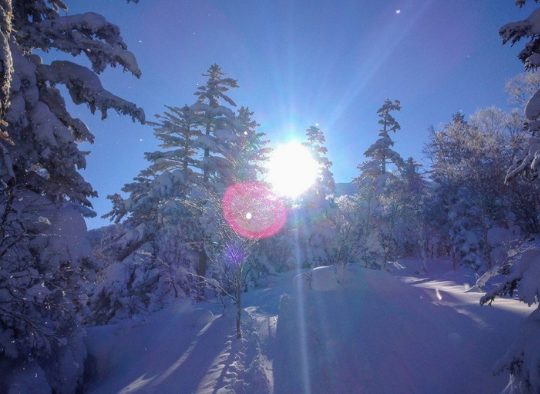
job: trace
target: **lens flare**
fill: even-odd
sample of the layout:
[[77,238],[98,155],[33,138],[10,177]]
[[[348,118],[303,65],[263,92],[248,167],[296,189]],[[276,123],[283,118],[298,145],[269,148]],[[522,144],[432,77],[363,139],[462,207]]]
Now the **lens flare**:
[[225,257],[224,261],[230,266],[234,267],[242,265],[245,261],[247,257],[246,251],[241,244],[237,244],[233,242],[230,242],[226,244],[224,251],[224,257]]
[[228,187],[224,195],[222,205],[224,217],[227,222],[236,233],[248,239],[258,239],[271,237],[281,230],[286,221],[286,209],[283,201],[272,193],[267,187],[260,183],[256,182],[247,182],[245,183],[238,183]]

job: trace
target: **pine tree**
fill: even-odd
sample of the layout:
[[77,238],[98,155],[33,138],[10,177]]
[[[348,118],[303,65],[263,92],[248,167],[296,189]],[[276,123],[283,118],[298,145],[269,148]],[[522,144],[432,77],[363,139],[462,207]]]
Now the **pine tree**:
[[[507,391],[536,393],[540,391],[540,348],[537,340],[539,332],[538,324],[540,313],[540,309],[536,308],[528,318],[522,330],[506,353],[497,363],[497,372],[507,371],[510,375],[510,382]],[[490,303],[498,296],[513,295],[516,291],[520,300],[530,305],[539,301],[540,295],[539,291],[540,275],[538,268],[538,257],[540,253],[540,246],[537,239],[529,242],[525,242],[521,248],[504,271],[508,276],[504,282],[486,294],[481,300],[481,304]],[[540,165],[538,159],[540,151],[540,90],[535,92],[528,102],[525,109],[526,127],[531,134],[526,148],[509,169],[506,178],[506,183],[522,173],[532,179],[537,179]],[[540,45],[540,38],[537,33],[540,26],[540,9],[536,9],[527,19],[507,24],[499,30],[504,43],[510,42],[513,44],[522,39],[530,39],[518,56],[528,70],[537,70],[540,65],[539,49]],[[516,0],[517,6],[523,6],[527,0]]]
[[366,201],[366,219],[364,223],[365,228],[363,232],[365,238],[364,263],[371,266],[386,267],[387,262],[396,258],[397,245],[392,236],[394,229],[395,204],[393,204],[398,185],[398,172],[389,170],[388,165],[392,163],[397,170],[402,169],[404,162],[400,155],[391,148],[395,144],[390,137],[389,132],[396,132],[400,129],[400,125],[393,116],[392,112],[401,110],[401,106],[399,100],[390,101],[388,98],[377,112],[379,118],[378,122],[382,127],[379,132],[379,139],[366,150],[365,155],[368,159],[359,165],[360,174],[354,181],[358,184],[360,196]]
[[468,175],[475,171],[468,160],[476,156],[476,152],[473,153],[476,130],[469,125],[462,113],[457,113],[452,116],[452,121],[438,131],[432,130],[432,136],[426,150],[432,161],[431,170],[431,177],[435,184],[433,197],[437,200],[446,214],[444,219],[446,231],[449,237],[454,267],[459,263],[477,270],[486,263],[478,251],[482,250],[481,239],[481,225],[478,220],[472,218],[479,216],[474,204],[467,201],[474,196],[468,186]]
[[335,194],[335,183],[333,175],[331,171],[332,162],[327,157],[327,153],[328,151],[325,145],[326,142],[324,134],[317,125],[313,125],[306,130],[306,142],[303,144],[309,149],[312,156],[319,165],[319,175],[314,186],[312,188],[318,196],[324,199],[326,196]]
[[[537,90],[531,98],[529,99],[525,108],[526,128],[531,134],[528,144],[525,150],[515,161],[508,171],[506,178],[507,181],[519,174],[523,174],[533,179],[538,177],[539,162],[536,158],[540,149],[540,138],[538,134],[540,130],[540,90]],[[539,25],[540,9],[536,9],[526,20],[509,23],[502,27],[499,32],[504,44],[510,42],[512,45],[523,39],[530,40],[519,54],[519,58],[524,65],[526,70],[531,71],[537,70],[540,65],[539,49],[540,47],[540,38],[536,32]],[[516,4],[521,7],[525,4],[526,0],[516,0]]]
[[392,163],[399,168],[402,165],[403,161],[400,155],[392,149],[394,143],[389,134],[391,132],[395,133],[401,128],[399,124],[391,114],[392,112],[401,110],[400,100],[395,100],[393,101],[386,99],[382,107],[377,110],[379,118],[378,122],[382,127],[379,132],[379,139],[367,149],[364,155],[373,162],[377,164],[380,169],[380,174],[384,176],[387,172],[387,166],[389,162]]
[[234,108],[237,104],[226,94],[230,89],[238,87],[237,81],[224,75],[219,65],[213,64],[203,76],[207,77],[206,83],[198,87],[195,93],[198,101],[191,107],[199,118],[202,126],[202,134],[199,138],[199,143],[203,150],[202,166],[203,170],[203,182],[206,187],[210,187],[215,191],[221,191],[227,186],[232,183],[234,154],[231,150],[236,143],[238,136],[234,129],[235,113],[223,104],[228,104]]
[[333,258],[334,247],[333,242],[334,238],[332,216],[336,214],[336,206],[333,200],[333,196],[335,192],[335,183],[331,169],[332,163],[328,158],[324,134],[316,124],[306,130],[306,139],[303,143],[319,166],[319,172],[314,184],[303,194],[300,206],[296,207],[293,224],[297,239],[298,247],[301,251],[304,259],[303,264],[307,266],[314,266],[325,265],[334,263]]
[[[247,107],[241,107],[237,115],[221,103],[235,104],[226,94],[229,88],[237,86],[236,81],[224,77],[218,65],[212,65],[206,75],[209,81],[197,90],[197,102],[190,106],[171,107],[153,123],[156,137],[160,142],[160,150],[144,154],[150,165],[122,189],[129,196],[125,199],[117,194],[109,197],[113,202],[113,210],[106,216],[125,226],[126,231],[111,241],[107,252],[120,260],[127,259],[126,267],[135,262],[136,254],[147,254],[149,262],[138,270],[164,270],[154,283],[160,285],[165,277],[174,277],[179,283],[169,281],[169,296],[173,292],[177,295],[179,286],[188,296],[195,289],[198,300],[204,297],[204,281],[199,280],[207,275],[211,257],[209,253],[222,246],[214,241],[215,226],[211,226],[212,215],[203,223],[202,214],[217,205],[225,187],[236,182],[256,181],[264,169],[262,163],[268,154],[267,141],[262,133],[257,130],[258,125],[252,118],[253,113]],[[106,300],[116,296],[104,288],[99,297]],[[197,281],[198,288],[191,282],[191,288],[185,289],[186,278]],[[110,305],[109,301],[95,300],[102,305]]]
[[396,201],[398,213],[395,218],[396,223],[394,236],[397,240],[398,248],[400,256],[412,256],[417,257],[420,255],[424,256],[427,247],[426,244],[429,235],[423,219],[424,207],[427,191],[427,185],[425,180],[419,170],[422,166],[411,157],[409,157],[403,164],[400,174],[398,186],[396,192]]
[[[82,339],[77,315],[80,304],[78,297],[81,268],[88,256],[83,216],[93,216],[89,199],[97,194],[78,172],[86,166],[85,152],[79,150],[78,143],[93,142],[94,138],[84,123],[70,114],[58,85],[64,85],[75,104],[87,104],[91,112],[100,111],[103,119],[111,109],[144,123],[143,110],[103,89],[98,76],[108,66],[119,66],[138,77],[140,72],[134,57],[127,49],[116,26],[98,14],[65,15],[66,7],[62,1],[29,1],[15,0],[0,2],[2,14],[0,45],[2,136],[0,140],[0,300],[0,357],[13,362],[12,373],[17,374],[19,362],[29,362],[36,371],[41,367],[46,371],[49,384],[58,392],[73,392],[81,373],[83,353],[73,351]],[[90,68],[68,61],[55,61],[45,64],[36,52],[56,50],[73,55],[86,54]]]
[[[113,210],[105,216],[124,226],[125,230],[109,240],[106,252],[113,255],[116,260],[123,261],[122,267],[131,273],[126,278],[140,278],[136,284],[124,285],[129,290],[126,294],[117,291],[118,285],[114,282],[102,284],[93,301],[94,313],[101,323],[106,323],[102,316],[103,312],[107,313],[106,318],[110,319],[157,309],[172,298],[180,296],[179,286],[188,297],[191,289],[186,288],[187,275],[193,272],[195,263],[194,254],[202,252],[202,234],[199,219],[201,214],[200,199],[203,167],[200,158],[199,139],[201,135],[200,118],[190,106],[168,107],[164,113],[156,116],[156,121],[150,123],[154,128],[154,135],[160,142],[158,151],[144,153],[150,164],[130,183],[125,185],[122,190],[129,196],[124,199],[118,193],[109,197],[113,203]],[[160,297],[134,307],[122,299],[144,299],[149,286],[155,294],[160,287]],[[111,306],[116,299],[116,312]]]
[[163,115],[156,115],[157,121],[150,123],[155,127],[154,134],[159,141],[161,150],[145,153],[145,157],[151,164],[138,175],[133,182],[124,186],[122,190],[130,196],[124,200],[117,194],[108,197],[113,201],[113,209],[104,217],[109,217],[117,223],[125,219],[125,224],[132,228],[137,228],[142,232],[137,243],[119,256],[120,260],[144,243],[155,239],[158,230],[167,222],[179,212],[172,212],[176,209],[182,210],[188,198],[191,198],[195,186],[201,183],[202,164],[198,157],[198,139],[201,134],[200,127],[200,119],[189,106],[185,106],[181,108],[169,106]]
[[268,160],[271,149],[268,146],[269,142],[264,133],[257,130],[260,125],[253,119],[253,112],[247,107],[240,107],[237,114],[235,122],[235,128],[237,136],[235,140],[235,144],[232,148],[233,152],[233,173],[235,182],[250,181],[256,181],[261,179],[266,170],[264,163]]

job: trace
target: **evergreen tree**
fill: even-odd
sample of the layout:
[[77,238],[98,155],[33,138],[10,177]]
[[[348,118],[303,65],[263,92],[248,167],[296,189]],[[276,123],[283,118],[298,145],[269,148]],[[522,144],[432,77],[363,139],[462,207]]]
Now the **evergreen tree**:
[[489,249],[482,235],[487,233],[489,226],[489,221],[478,208],[481,196],[472,190],[472,182],[478,182],[482,167],[480,161],[484,159],[481,142],[484,136],[478,130],[467,122],[463,114],[457,112],[451,121],[441,130],[432,132],[432,138],[426,149],[432,160],[432,178],[436,186],[434,196],[444,209],[447,214],[446,223],[453,253],[454,264],[462,263],[476,270],[489,264]]
[[151,164],[136,177],[135,181],[124,186],[122,190],[130,196],[126,200],[117,194],[108,197],[113,201],[113,210],[104,217],[110,217],[117,223],[125,219],[124,223],[131,228],[138,228],[141,233],[137,243],[132,246],[118,256],[120,260],[144,243],[155,239],[159,229],[176,217],[182,217],[181,211],[185,209],[188,198],[192,198],[194,187],[201,183],[202,164],[198,157],[198,138],[201,134],[199,118],[190,107],[186,106],[181,108],[169,106],[163,115],[156,115],[157,121],[150,123],[155,127],[154,134],[159,141],[161,150],[145,153],[145,157]]
[[326,142],[324,134],[317,125],[313,125],[306,130],[306,142],[303,144],[309,149],[312,156],[319,165],[319,174],[315,184],[312,188],[315,192],[315,194],[324,199],[326,196],[335,194],[335,183],[333,175],[331,171],[332,162],[327,157],[327,153],[328,151],[325,145]]
[[364,263],[370,266],[386,267],[387,262],[396,259],[397,244],[391,234],[394,230],[395,201],[398,184],[398,173],[394,171],[389,171],[388,165],[393,164],[396,169],[401,169],[403,165],[403,160],[399,154],[392,149],[394,143],[390,137],[389,132],[396,132],[400,129],[400,125],[393,116],[392,112],[401,110],[401,106],[399,100],[392,101],[387,99],[377,113],[379,118],[378,122],[382,127],[379,132],[379,139],[366,150],[365,155],[368,159],[357,167],[361,173],[354,181],[358,184],[360,196],[366,201],[365,231],[361,232],[365,235]]
[[403,164],[401,175],[403,192],[411,199],[415,199],[415,196],[422,195],[426,185],[425,181],[419,171],[421,165],[415,161],[411,156]]
[[[506,178],[508,180],[519,174],[523,174],[533,179],[538,178],[538,173],[539,161],[535,159],[540,151],[540,138],[538,135],[540,128],[540,90],[536,90],[525,106],[526,128],[531,135],[526,148],[509,169]],[[540,65],[539,49],[540,47],[540,38],[537,33],[539,23],[540,9],[536,9],[526,20],[509,23],[504,26],[500,29],[499,33],[504,43],[509,43],[514,44],[523,39],[530,40],[519,54],[519,58],[524,65],[526,70],[531,71],[537,70]],[[521,7],[525,4],[526,0],[516,0],[516,4]]]
[[[540,348],[537,340],[539,332],[538,324],[540,313],[540,309],[536,308],[528,318],[522,330],[506,353],[497,363],[497,372],[507,371],[510,375],[509,391],[535,393],[540,391]],[[481,299],[481,303],[491,303],[497,296],[513,295],[516,291],[520,300],[530,305],[537,302],[540,298],[539,288],[540,278],[540,272],[538,268],[538,260],[540,253],[540,246],[537,239],[524,243],[518,252],[502,272],[508,274],[505,281],[489,292]],[[525,108],[526,127],[531,136],[522,154],[518,156],[508,171],[506,178],[507,182],[519,175],[523,174],[532,179],[538,179],[540,144],[540,90],[537,90],[529,100]],[[499,30],[504,43],[509,42],[513,44],[522,39],[530,39],[518,56],[528,70],[537,70],[540,65],[540,38],[537,33],[540,26],[540,9],[536,9],[527,19],[507,24]],[[527,0],[516,0],[517,6],[523,6]]]
[[[145,157],[151,163],[130,183],[125,185],[122,190],[129,196],[124,199],[117,194],[108,197],[113,201],[113,210],[104,217],[110,217],[117,223],[123,223],[125,230],[109,240],[107,252],[120,261],[127,259],[123,264],[124,269],[133,272],[125,278],[140,278],[140,287],[152,286],[161,288],[161,298],[144,303],[142,307],[133,308],[126,301],[118,302],[117,315],[127,314],[123,309],[129,309],[127,316],[146,310],[157,309],[170,298],[179,296],[178,286],[184,288],[184,295],[190,295],[189,289],[185,289],[186,275],[194,271],[194,254],[202,252],[202,235],[199,220],[201,209],[200,205],[202,177],[202,163],[200,159],[199,139],[201,135],[200,118],[189,106],[179,107],[168,107],[162,115],[156,115],[156,122],[151,123],[154,127],[154,135],[160,142],[158,151],[145,153]],[[101,308],[110,309],[111,300],[128,296],[115,293],[117,286],[114,282],[102,284],[93,301],[95,314],[102,314]],[[132,285],[123,287],[134,288],[129,293],[135,298],[145,297],[145,291],[139,291]],[[116,317],[108,310],[109,318]],[[142,258],[146,263],[140,264]]]
[[[207,276],[211,258],[222,245],[215,241],[217,215],[211,215],[203,220],[202,213],[218,208],[206,205],[218,205],[225,186],[236,182],[255,181],[264,169],[262,164],[268,153],[263,133],[257,131],[258,124],[251,118],[253,114],[247,107],[241,107],[237,115],[220,103],[235,104],[225,93],[231,87],[237,86],[236,81],[224,77],[218,65],[212,65],[206,75],[208,79],[206,84],[197,90],[198,101],[190,106],[170,107],[153,122],[156,137],[160,142],[160,150],[144,154],[150,165],[122,189],[129,196],[125,199],[117,194],[109,197],[113,202],[113,209],[107,216],[125,226],[125,231],[110,240],[106,252],[115,256],[119,260],[127,259],[124,266],[140,277],[156,278],[153,283],[163,289],[163,297],[178,296],[180,288],[186,296],[193,295],[199,299],[203,297],[206,283],[200,279]],[[111,305],[111,298],[127,298],[121,294],[115,295],[104,286],[95,301],[96,305]],[[137,263],[141,254],[146,256],[147,264],[143,265]],[[110,289],[118,286],[114,283],[110,283]],[[150,275],[144,274],[148,270],[154,274]]]
[[298,246],[302,252],[305,266],[314,266],[325,265],[334,263],[333,258],[334,248],[333,241],[335,224],[332,220],[337,208],[333,200],[333,196],[335,192],[335,183],[331,169],[332,163],[327,157],[327,149],[325,145],[325,136],[318,126],[312,125],[306,131],[306,139],[303,144],[309,151],[314,160],[318,163],[319,172],[314,184],[303,195],[300,206],[294,209],[294,231],[297,235]]
[[237,104],[226,94],[230,89],[238,87],[237,81],[224,75],[219,65],[213,64],[203,76],[207,77],[206,83],[198,87],[195,93],[198,101],[191,107],[199,118],[203,132],[199,138],[199,145],[203,151],[202,167],[203,171],[203,182],[206,187],[210,187],[215,191],[221,191],[232,182],[234,176],[233,172],[235,155],[234,147],[238,142],[238,135],[235,129],[235,113],[223,104],[227,104],[233,107]]
[[508,228],[515,224],[522,225],[511,212],[519,213],[522,197],[518,197],[525,189],[515,181],[512,186],[505,187],[501,181],[511,160],[512,150],[509,141],[513,138],[498,122],[494,130],[489,121],[494,113],[493,109],[479,110],[472,117],[472,122],[467,122],[461,114],[455,115],[453,120],[441,130],[433,133],[428,149],[433,161],[432,177],[436,185],[436,193],[447,210],[449,231],[453,238],[452,245],[456,253],[456,264],[459,260],[477,269],[483,270],[493,267],[496,263],[493,258],[493,248],[497,244],[489,241],[490,230],[497,228]]
[[379,117],[378,123],[382,126],[379,132],[379,139],[367,149],[364,155],[372,162],[378,166],[381,175],[387,174],[387,166],[389,162],[392,163],[399,168],[402,165],[403,161],[400,155],[392,149],[394,143],[389,134],[391,132],[396,133],[401,127],[391,113],[395,111],[400,111],[401,109],[400,100],[395,100],[393,101],[386,99],[382,107],[378,109],[377,113]]
[[271,150],[268,146],[269,142],[264,133],[257,130],[260,125],[253,119],[253,112],[247,107],[240,107],[237,114],[235,124],[235,128],[237,136],[235,140],[235,145],[231,147],[233,151],[233,178],[235,182],[250,181],[260,180],[266,171],[264,164],[268,159]]
[[419,170],[422,166],[410,157],[403,163],[396,192],[397,216],[392,219],[397,222],[395,226],[394,235],[397,241],[397,246],[400,256],[418,257],[419,256],[425,257],[427,239],[429,235],[423,219],[424,206],[427,192],[427,185],[425,180]]
[[[87,153],[79,150],[78,143],[93,142],[94,138],[84,123],[70,114],[58,85],[64,85],[75,104],[87,104],[92,113],[99,109],[104,119],[110,108],[144,123],[144,114],[141,109],[102,88],[98,75],[108,66],[119,66],[138,77],[140,72],[134,57],[127,49],[116,26],[98,14],[65,15],[66,7],[62,1],[2,1],[0,5],[2,13],[0,47],[2,134],[0,141],[0,302],[0,359],[12,363],[13,385],[22,363],[28,363],[24,368],[41,373],[40,367],[46,371],[48,382],[56,392],[74,392],[82,370],[84,353],[77,314],[81,306],[79,301],[80,273],[88,256],[83,215],[93,216],[89,199],[97,194],[78,172],[86,166],[85,157]],[[90,68],[68,61],[55,61],[44,64],[37,52],[56,50],[76,56],[82,53],[88,58]],[[3,375],[0,392],[4,383],[11,379]]]

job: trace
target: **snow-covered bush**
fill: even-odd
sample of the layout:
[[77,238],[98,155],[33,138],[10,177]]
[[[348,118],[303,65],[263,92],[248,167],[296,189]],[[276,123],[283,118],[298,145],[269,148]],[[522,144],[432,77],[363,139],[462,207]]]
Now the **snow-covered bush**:
[[88,310],[85,314],[85,321],[89,324],[105,324],[159,310],[177,298],[193,297],[195,289],[195,280],[189,275],[195,271],[196,252],[187,253],[181,234],[172,227],[159,233],[159,249],[155,249],[155,243],[149,242],[139,246],[136,251],[119,261],[117,250],[124,250],[125,241],[138,237],[136,230],[131,230],[124,225],[118,224],[90,232],[93,243],[93,258],[97,266],[93,285],[89,292]]
[[[519,335],[503,357],[497,363],[494,371],[499,372],[508,371],[511,376],[509,388],[514,392],[529,392],[534,393],[540,391],[540,342],[537,337],[540,329],[540,311],[538,307],[527,319]],[[490,290],[481,299],[481,304],[491,304],[496,297],[513,296],[517,295],[520,300],[530,305],[537,304],[540,300],[540,241],[536,239],[522,244],[514,254],[508,263],[504,265],[501,272],[506,275],[503,283]]]

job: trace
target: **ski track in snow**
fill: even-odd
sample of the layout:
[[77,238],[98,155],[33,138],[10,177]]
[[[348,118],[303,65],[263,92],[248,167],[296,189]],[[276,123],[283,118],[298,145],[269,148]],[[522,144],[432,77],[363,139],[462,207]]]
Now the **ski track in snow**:
[[467,287],[451,282],[413,276],[396,277],[385,273],[350,267],[346,282],[336,282],[333,267],[318,268],[316,287],[290,273],[273,278],[273,286],[247,293],[244,301],[243,340],[235,339],[233,307],[224,312],[214,304],[179,305],[149,316],[147,321],[92,328],[89,333],[88,344],[97,366],[93,384],[88,387],[90,393],[307,393],[457,393],[500,392],[506,385],[506,376],[493,376],[491,369],[496,360],[502,356],[530,309],[514,300],[497,300],[492,307],[478,305],[482,293],[466,292]]

